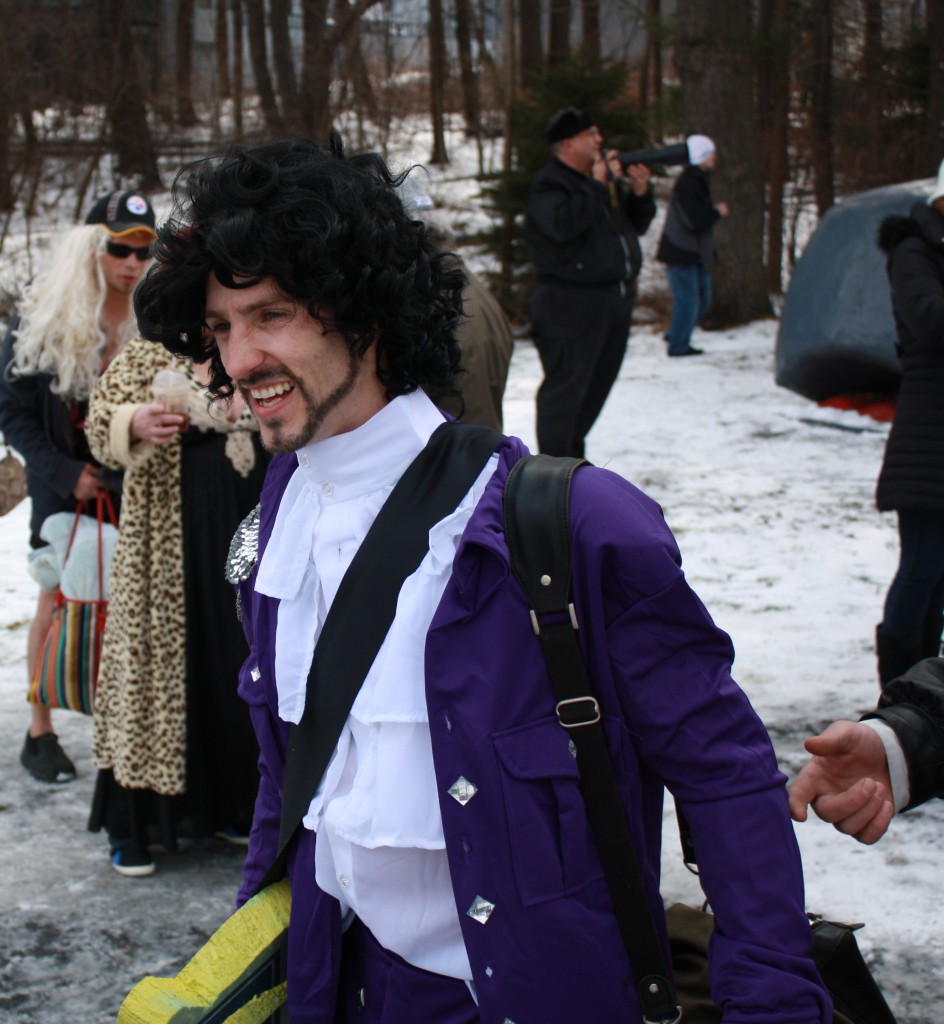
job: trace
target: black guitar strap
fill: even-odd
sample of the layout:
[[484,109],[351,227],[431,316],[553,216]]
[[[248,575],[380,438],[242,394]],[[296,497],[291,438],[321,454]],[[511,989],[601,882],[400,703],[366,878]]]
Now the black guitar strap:
[[557,719],[568,730],[576,749],[581,791],[636,985],[646,1024],[675,1024],[682,1018],[651,912],[605,740],[600,709],[585,668],[576,633],[578,625],[571,596],[571,539],[569,498],[572,476],[585,460],[539,455],[520,459],[509,474],[504,493],[505,533],[512,569],[531,604],[531,624],[539,639],[555,694]]

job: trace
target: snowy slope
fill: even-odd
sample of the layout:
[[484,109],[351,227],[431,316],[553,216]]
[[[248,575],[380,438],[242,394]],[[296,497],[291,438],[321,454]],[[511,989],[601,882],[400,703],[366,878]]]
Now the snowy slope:
[[[821,410],[772,384],[773,321],[697,338],[709,353],[700,359],[667,360],[658,334],[636,332],[618,384],[590,439],[589,458],[630,478],[661,503],[681,546],[688,578],[737,647],[735,674],[770,730],[785,772],[797,770],[804,737],[836,716],[855,716],[878,696],[870,638],[897,554],[894,519],[876,514],[871,497],[887,429],[851,413]],[[118,879],[108,866],[103,839],[83,831],[91,787],[88,722],[75,716],[60,716],[60,727],[83,775],[74,785],[50,791],[29,781],[16,763],[27,712],[22,702],[26,629],[35,594],[25,571],[27,504],[0,521],[0,813],[0,903],[6,926],[0,952],[0,1018],[13,1021],[108,1020],[127,987],[144,972],[164,972],[184,960],[227,911],[237,883],[239,855],[215,843],[195,844],[174,857],[159,854],[159,872],[150,880]],[[944,1000],[944,931],[940,904],[925,891],[940,876],[943,807],[935,805],[900,818],[880,845],[865,849],[816,821],[797,827],[805,861],[809,908],[840,919],[867,921],[859,937],[902,1020],[931,1024]],[[533,395],[541,374],[532,346],[517,344],[506,399],[506,429],[534,444]],[[44,949],[63,950],[66,980],[55,998],[36,1016],[15,1001],[31,978],[45,976]],[[698,900],[697,883],[679,863],[673,816],[666,810],[664,893],[668,899]],[[47,941],[35,942],[37,922]]]
[[[878,697],[871,637],[898,554],[895,521],[874,510],[873,492],[887,429],[853,413],[819,409],[773,383],[773,320],[726,332],[695,336],[708,353],[699,359],[667,360],[658,329],[635,329],[621,376],[589,442],[589,458],[626,476],[660,502],[680,544],[689,580],[736,646],[735,674],[770,730],[784,771],[792,775],[803,762],[802,740],[837,716],[855,717]],[[157,854],[159,872],[148,880],[119,879],[109,867],[103,838],[84,831],[93,781],[88,720],[60,714],[56,723],[81,776],[70,786],[50,789],[29,781],[17,761],[27,720],[24,651],[36,591],[26,572],[28,504],[0,520],[0,974],[0,1021],[19,1024],[111,1021],[125,992],[142,974],[176,971],[228,912],[238,883],[240,853],[217,842],[191,844],[175,855]],[[805,862],[809,908],[839,919],[867,922],[859,937],[901,1022],[932,1024],[944,1003],[944,916],[934,890],[941,871],[944,806],[936,804],[898,819],[880,845],[866,849],[815,820],[797,828]],[[517,343],[506,398],[506,429],[534,445],[534,395],[541,376],[535,350],[525,341]],[[475,162],[468,147],[453,144],[456,165],[433,182],[430,190],[466,230],[484,220],[475,187],[464,175]],[[668,900],[698,901],[697,881],[679,864],[673,815],[666,808],[664,894]],[[0,283],[23,279],[31,268],[12,236],[5,249]],[[421,132],[403,139],[403,161],[422,159],[430,150]],[[642,288],[662,288],[661,272],[650,256]],[[645,241],[650,254],[659,230],[656,224]]]

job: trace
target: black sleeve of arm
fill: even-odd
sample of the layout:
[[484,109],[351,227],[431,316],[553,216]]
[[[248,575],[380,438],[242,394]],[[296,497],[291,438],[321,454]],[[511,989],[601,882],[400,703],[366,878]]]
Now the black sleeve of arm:
[[676,198],[690,225],[692,231],[698,234],[702,234],[710,229],[720,218],[720,214],[711,201],[710,194],[697,186],[694,180],[684,176],[679,179],[676,188]]
[[919,805],[934,797],[944,796],[944,658],[930,658],[918,663],[901,676],[886,686],[877,710],[863,717],[882,720],[894,730],[904,751],[909,768],[910,788],[910,800],[907,809]]
[[626,209],[631,225],[639,236],[645,233],[656,214],[656,204],[651,188],[641,196],[638,196],[629,189],[626,200]]
[[30,473],[34,473],[48,484],[60,497],[67,497],[72,492],[84,466],[84,462],[69,457],[50,443],[42,417],[42,398],[36,375],[12,376],[14,334],[18,321],[15,317],[4,338],[0,366],[0,428],[6,441],[22,455]]

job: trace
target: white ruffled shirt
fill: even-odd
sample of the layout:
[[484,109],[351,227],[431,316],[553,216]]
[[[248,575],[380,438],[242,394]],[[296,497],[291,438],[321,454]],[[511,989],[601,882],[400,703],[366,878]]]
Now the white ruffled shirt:
[[[318,887],[339,899],[344,915],[357,914],[381,944],[414,965],[441,975],[468,980],[472,978],[450,882],[433,762],[425,694],[425,636],[452,572],[453,557],[464,529],[498,462],[494,455],[455,511],[431,529],[429,551],[416,572],[405,581],[400,591],[395,619],[360,691],[303,824],[317,833],[315,868]],[[275,670],[280,718],[298,723],[304,708],[307,679],[315,644],[343,576],[382,505],[406,468],[444,417],[421,391],[394,399],[359,429],[310,444],[297,453],[299,466],[286,487],[257,576],[256,590],[280,601],[276,632]]]

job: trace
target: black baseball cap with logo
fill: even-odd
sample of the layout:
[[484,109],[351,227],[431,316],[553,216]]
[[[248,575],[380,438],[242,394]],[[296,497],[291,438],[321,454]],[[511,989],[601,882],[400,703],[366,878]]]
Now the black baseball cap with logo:
[[115,191],[98,198],[86,217],[86,224],[101,224],[114,237],[119,237],[142,230],[156,236],[155,226],[156,220],[154,211],[147,199],[136,191]]

